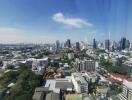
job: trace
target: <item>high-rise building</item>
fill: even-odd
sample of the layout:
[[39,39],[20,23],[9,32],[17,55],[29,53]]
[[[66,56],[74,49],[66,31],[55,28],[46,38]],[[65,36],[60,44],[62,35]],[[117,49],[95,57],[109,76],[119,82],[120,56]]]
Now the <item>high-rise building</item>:
[[118,43],[114,41],[113,42],[114,49],[117,49],[118,47]]
[[130,46],[130,41],[128,40],[126,40],[126,48],[129,48]]
[[108,50],[109,50],[110,44],[109,38],[108,40],[105,40],[105,49]]
[[79,51],[80,51],[80,43],[78,42],[76,42],[76,50]]
[[132,49],[132,44],[131,42],[129,48]]
[[60,48],[60,43],[58,39],[56,42],[56,50],[59,50]]
[[123,37],[120,42],[120,46],[121,50],[124,50],[126,47],[126,39],[127,38]]
[[114,41],[112,41],[110,47],[110,51],[114,51],[115,47],[114,49]]
[[67,39],[65,46],[68,48],[71,48],[71,43],[70,39]]
[[93,42],[93,49],[96,49],[97,47],[97,45],[94,37]]

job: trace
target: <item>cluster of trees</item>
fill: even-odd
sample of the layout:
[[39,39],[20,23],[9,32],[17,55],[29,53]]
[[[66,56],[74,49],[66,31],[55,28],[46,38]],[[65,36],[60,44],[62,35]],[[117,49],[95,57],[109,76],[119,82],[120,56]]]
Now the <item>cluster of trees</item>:
[[127,73],[124,69],[123,67],[119,66],[113,66],[113,64],[112,63],[108,61],[102,60],[100,64],[109,72],[111,73],[112,72],[121,74],[126,75],[127,75]]
[[98,83],[89,83],[89,88],[88,89],[89,93],[94,93],[92,92],[96,93],[96,90]]
[[59,66],[59,62],[49,62],[49,65],[52,67],[58,68]]
[[31,53],[31,55],[38,59],[44,58],[43,57],[45,54],[46,56],[52,53],[50,51],[45,49],[45,50],[38,51],[34,52]]
[[9,89],[10,93],[5,95],[3,99],[4,100],[31,100],[32,98],[33,92],[34,94],[35,87],[41,86],[42,82],[42,76],[36,75],[32,72],[28,66],[21,66],[19,70],[14,72],[14,71],[7,72],[1,80],[0,83],[4,84],[3,85],[5,84],[5,86],[10,83],[13,82],[15,83],[15,86],[14,86]]
[[97,86],[99,86],[99,83],[100,77],[97,77],[97,81],[96,79],[95,83],[92,83],[91,81],[87,83],[89,84],[88,89],[89,93],[96,93]]
[[95,50],[97,54],[98,55],[101,53],[106,53],[105,50],[98,49]]
[[126,69],[125,71],[124,68],[117,66],[111,66],[110,69],[112,72],[121,74],[126,75],[127,75]]
[[51,54],[51,52],[47,50],[41,50],[43,51],[39,52],[37,57],[35,58],[39,59],[43,58],[44,55],[49,56],[47,55]]
[[3,77],[0,78],[0,83],[1,87],[5,88],[8,84],[8,83],[16,81],[16,77],[19,75],[18,72],[14,71],[10,71],[10,72],[5,73]]
[[117,95],[118,94],[122,92],[122,87],[121,86],[116,84],[111,84],[113,85],[110,85],[111,90],[115,91]]

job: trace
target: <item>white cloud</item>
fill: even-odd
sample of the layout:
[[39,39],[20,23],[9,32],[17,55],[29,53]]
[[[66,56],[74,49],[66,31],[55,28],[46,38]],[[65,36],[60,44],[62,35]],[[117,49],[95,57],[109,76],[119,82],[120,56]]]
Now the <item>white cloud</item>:
[[91,23],[87,22],[84,20],[80,18],[70,18],[63,15],[63,13],[57,13],[53,15],[52,18],[53,20],[59,23],[60,23],[70,26],[77,28],[81,28],[85,26],[92,27],[93,25]]

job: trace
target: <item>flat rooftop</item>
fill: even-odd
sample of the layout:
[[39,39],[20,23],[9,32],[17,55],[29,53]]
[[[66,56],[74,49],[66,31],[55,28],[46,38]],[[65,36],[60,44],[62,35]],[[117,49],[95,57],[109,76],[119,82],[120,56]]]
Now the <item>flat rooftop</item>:
[[68,94],[65,96],[65,100],[82,100],[82,94]]
[[52,91],[56,93],[60,93],[60,89],[69,90],[67,89],[71,90],[73,87],[73,83],[72,85],[71,78],[69,77],[65,77],[67,78],[54,79],[50,79],[46,81],[45,87],[48,87],[50,92],[51,91]]
[[50,92],[52,93],[48,93],[46,96],[45,100],[60,100],[60,95],[57,93],[56,93]]
[[73,75],[76,81],[80,84],[87,84],[86,80],[84,78],[81,73],[75,73],[71,74]]
[[72,89],[73,87],[73,86],[72,82],[56,82],[55,88],[59,88],[63,90]]

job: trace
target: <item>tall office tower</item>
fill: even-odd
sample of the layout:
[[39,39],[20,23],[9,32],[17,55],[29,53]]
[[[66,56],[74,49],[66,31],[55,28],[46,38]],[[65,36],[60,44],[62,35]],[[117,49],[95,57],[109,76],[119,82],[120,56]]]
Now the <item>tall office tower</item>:
[[67,39],[66,43],[66,47],[71,48],[71,43],[70,39]]
[[94,37],[93,42],[93,49],[96,49],[97,47],[97,45]]
[[124,50],[126,47],[126,38],[124,36],[122,39],[121,37],[120,46],[121,50]]
[[110,44],[109,38],[108,40],[105,40],[105,49],[108,50],[109,50]]
[[118,43],[114,41],[113,42],[114,49],[117,49],[118,47]]
[[131,41],[127,40],[126,41],[125,47],[128,48],[130,47],[130,42]]
[[78,42],[76,42],[76,50],[79,51],[80,51],[80,43]]
[[56,42],[56,50],[59,50],[60,48],[60,43],[58,39]]
[[131,42],[129,48],[132,49],[132,44]]
[[112,41],[110,47],[110,51],[114,51],[115,50],[114,45],[114,41]]

